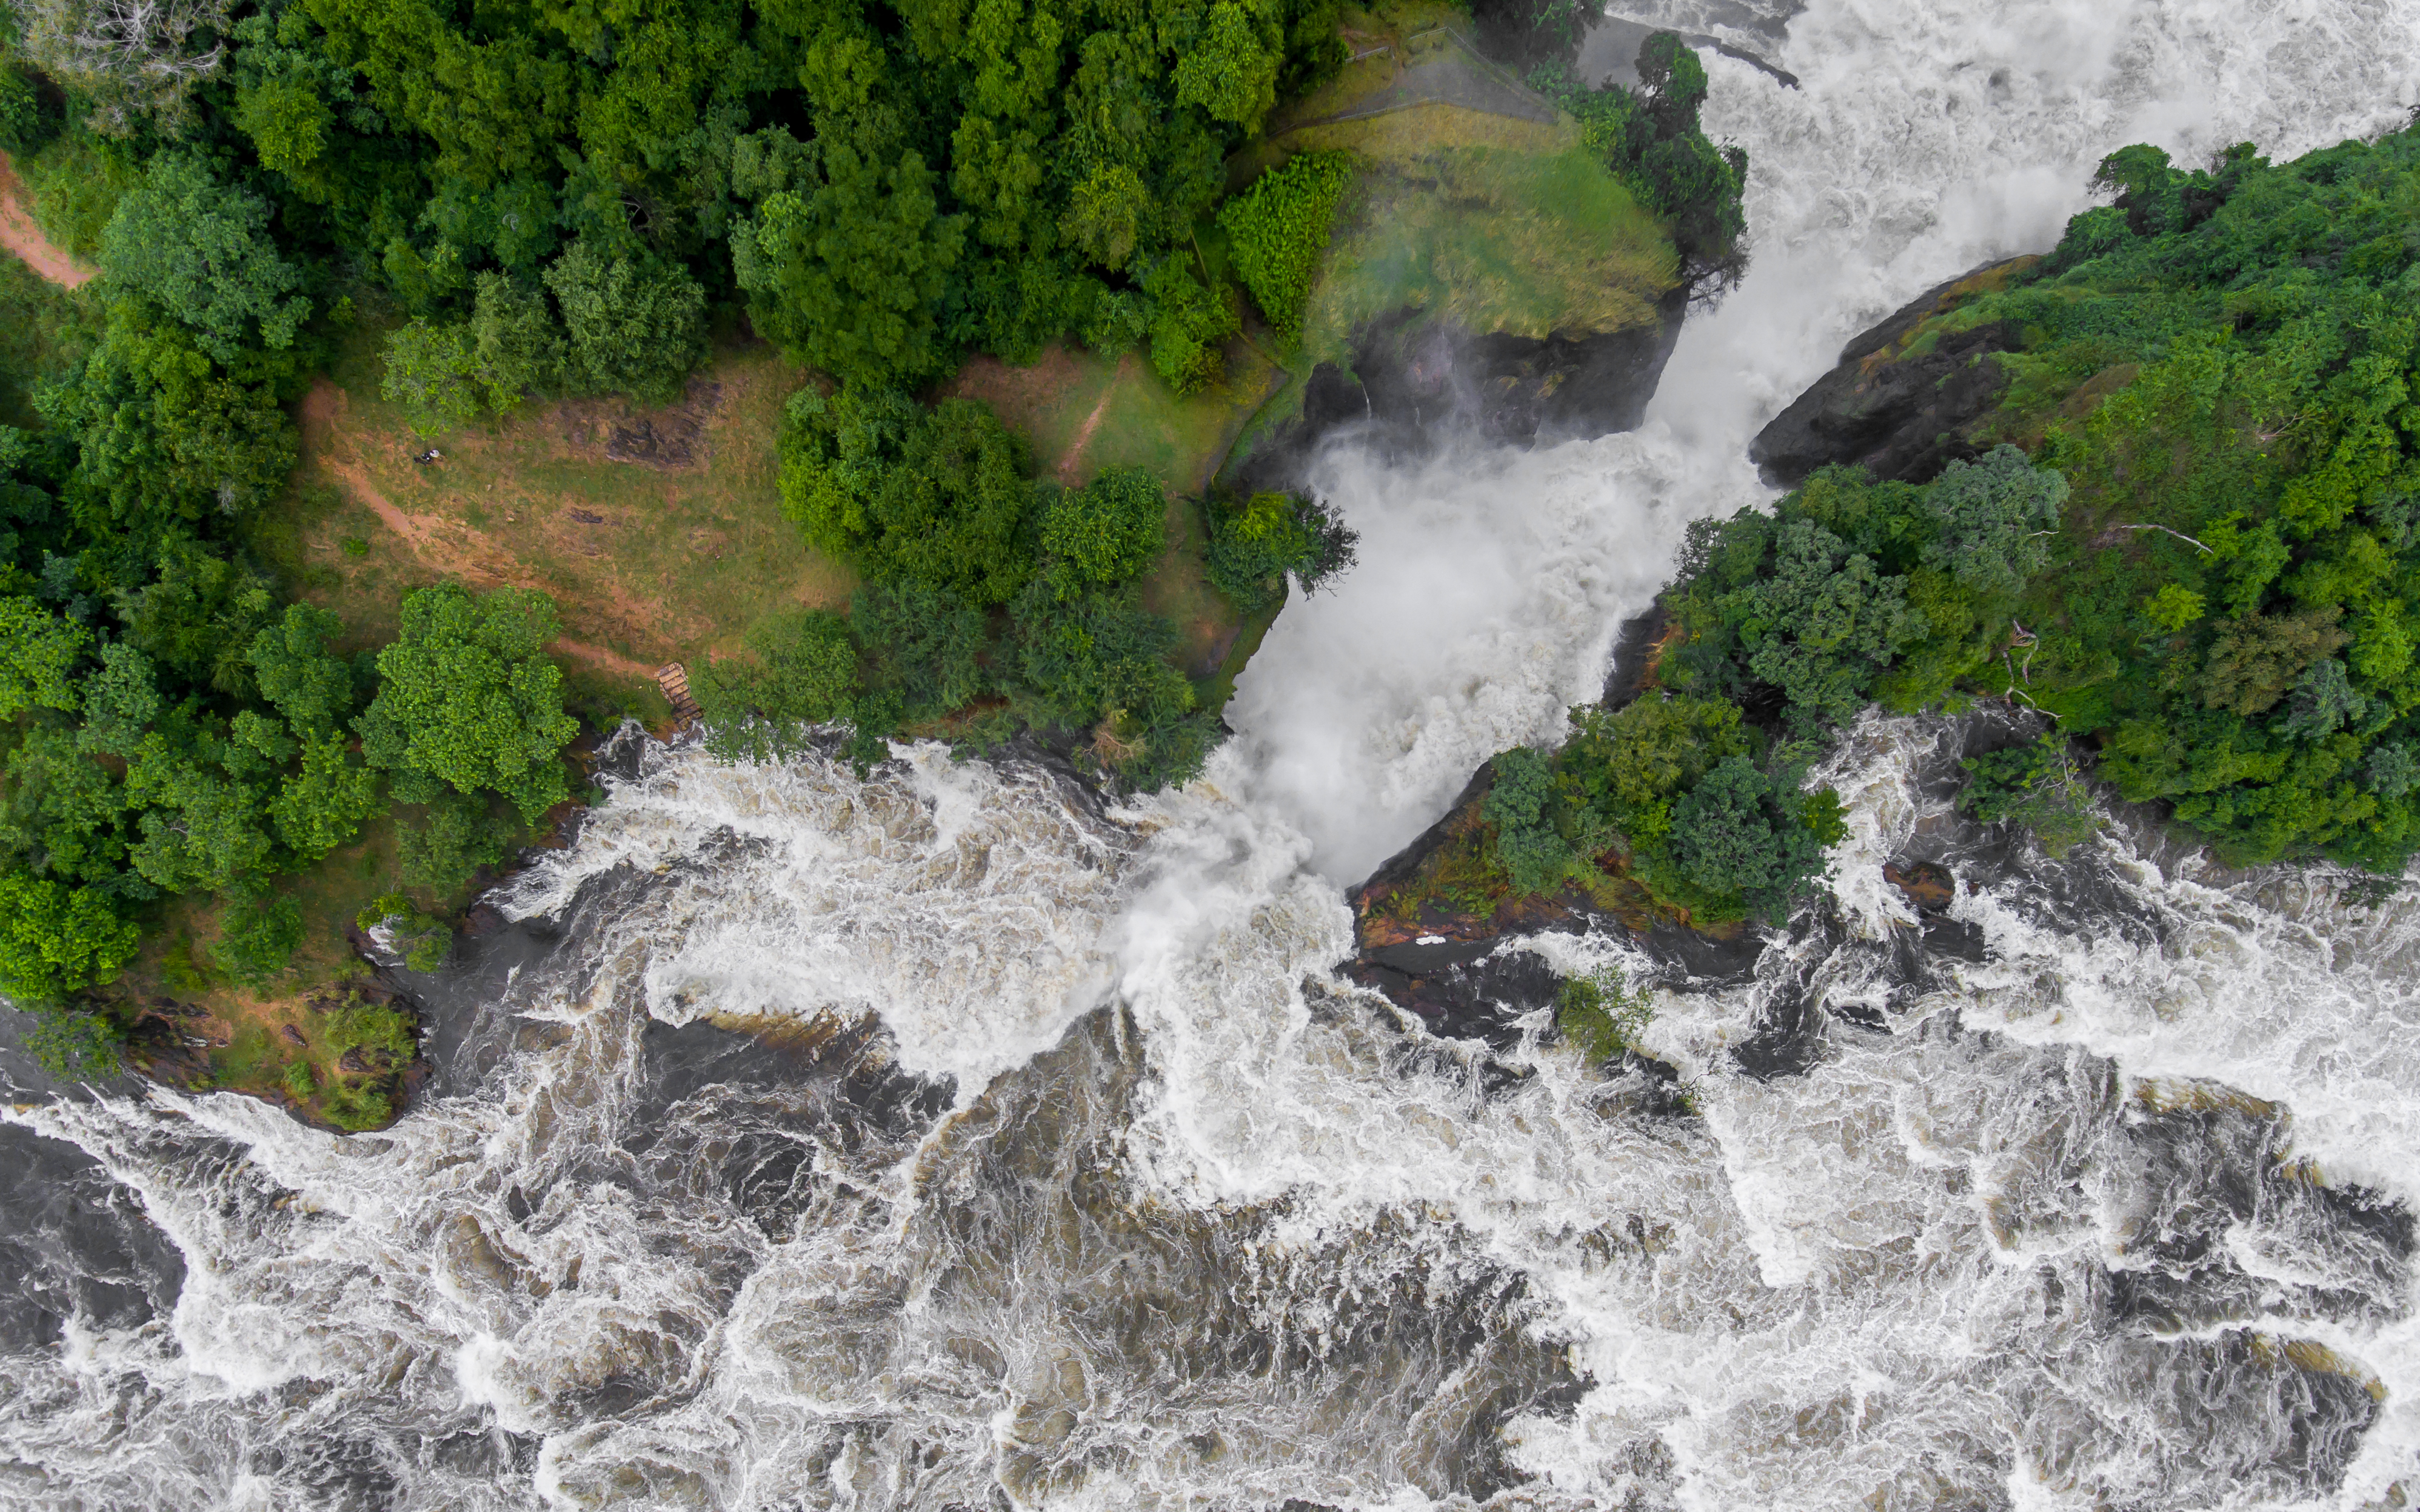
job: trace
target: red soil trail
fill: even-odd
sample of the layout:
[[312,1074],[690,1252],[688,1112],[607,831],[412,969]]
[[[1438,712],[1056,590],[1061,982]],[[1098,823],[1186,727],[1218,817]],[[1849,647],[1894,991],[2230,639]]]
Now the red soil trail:
[[96,275],[97,270],[82,262],[51,242],[30,215],[30,198],[7,154],[0,152],[0,243],[45,279],[69,288],[77,287]]

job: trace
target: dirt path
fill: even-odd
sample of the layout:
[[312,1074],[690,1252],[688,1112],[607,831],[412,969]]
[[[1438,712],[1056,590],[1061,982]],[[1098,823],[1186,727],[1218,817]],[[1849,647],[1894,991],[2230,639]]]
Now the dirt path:
[[1058,469],[1062,482],[1073,486],[1078,480],[1078,469],[1083,454],[1103,420],[1111,399],[1118,393],[1117,382],[1125,376],[1128,364],[1133,361],[1132,354],[1123,357],[1109,385],[1106,387],[1096,405],[1080,425]]
[[[358,501],[366,505],[383,525],[404,542],[414,557],[439,573],[471,581],[535,588],[540,585],[498,572],[492,563],[511,562],[511,554],[465,522],[440,520],[405,512],[376,487],[358,460],[339,456],[323,442],[313,449],[318,462]],[[656,668],[599,645],[560,638],[548,645],[551,651],[614,674],[654,682]],[[326,379],[319,378],[306,394],[302,406],[306,438],[314,428],[325,430],[344,403],[343,393]],[[440,525],[450,527],[467,539],[451,543],[441,535]]]
[[0,153],[0,243],[44,278],[68,288],[77,287],[96,275],[97,270],[53,244],[33,219],[29,208],[30,199],[6,153]]

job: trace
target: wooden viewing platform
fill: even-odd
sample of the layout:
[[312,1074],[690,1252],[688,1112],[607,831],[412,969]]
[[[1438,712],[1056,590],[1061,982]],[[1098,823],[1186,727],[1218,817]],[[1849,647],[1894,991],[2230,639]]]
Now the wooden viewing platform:
[[697,720],[703,715],[690,689],[685,666],[675,661],[659,668],[655,675],[660,688],[671,704],[678,723],[686,724]]

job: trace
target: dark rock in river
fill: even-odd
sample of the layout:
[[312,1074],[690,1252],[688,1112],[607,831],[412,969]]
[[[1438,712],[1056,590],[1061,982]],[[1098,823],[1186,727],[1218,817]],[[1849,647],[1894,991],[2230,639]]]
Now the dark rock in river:
[[2039,259],[2029,255],[1986,266],[1933,288],[1845,346],[1838,364],[1765,427],[1750,445],[1750,455],[1770,484],[1792,487],[1824,464],[1860,464],[1878,479],[1926,482],[1953,459],[1971,457],[1981,450],[1968,428],[1996,406],[2008,381],[1995,354],[2018,346],[2018,332],[2003,321],[1961,332],[1917,334],[1920,324],[1975,294],[1997,287]]
[[1234,468],[1234,481],[1246,489],[1297,486],[1323,441],[1348,431],[1360,434],[1383,454],[1404,458],[1427,455],[1458,439],[1474,438],[1495,444],[1551,443],[1628,430],[1639,424],[1679,333],[1688,296],[1684,286],[1664,297],[1652,325],[1601,335],[1528,337],[1472,332],[1416,310],[1397,311],[1359,331],[1350,368],[1319,363],[1306,385],[1302,412]]
[[1623,933],[1658,964],[1658,980],[1711,987],[1751,979],[1764,942],[1755,931],[1732,924],[1699,932],[1657,912],[1636,884],[1590,890],[1572,886],[1552,896],[1512,897],[1490,887],[1482,873],[1483,802],[1492,783],[1493,763],[1481,764],[1448,813],[1349,893],[1359,948],[1342,973],[1419,1017],[1432,1033],[1505,1047],[1518,1037],[1517,1020],[1554,1002],[1561,980],[1542,956],[1518,945],[1524,936],[1600,929]]
[[1608,710],[1618,710],[1637,699],[1644,688],[1659,647],[1670,627],[1670,616],[1660,598],[1649,610],[1623,622],[1618,630],[1611,663],[1601,702]]

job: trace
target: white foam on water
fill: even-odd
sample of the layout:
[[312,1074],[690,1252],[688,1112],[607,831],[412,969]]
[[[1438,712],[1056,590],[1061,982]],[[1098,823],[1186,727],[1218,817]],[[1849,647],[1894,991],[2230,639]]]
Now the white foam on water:
[[950,761],[944,747],[901,746],[902,764],[867,785],[829,757],[722,768],[699,750],[650,751],[638,779],[616,787],[616,803],[594,815],[576,848],[546,858],[509,890],[504,906],[518,918],[561,911],[584,885],[619,868],[672,873],[674,882],[614,931],[646,946],[646,1006],[657,1019],[676,1024],[708,1013],[731,1020],[878,1012],[898,1035],[903,1063],[922,1074],[954,1076],[969,1094],[1057,1039],[1074,1016],[1099,999],[1112,969],[1096,938],[1135,841],[1119,826],[1094,820],[1046,778]]

